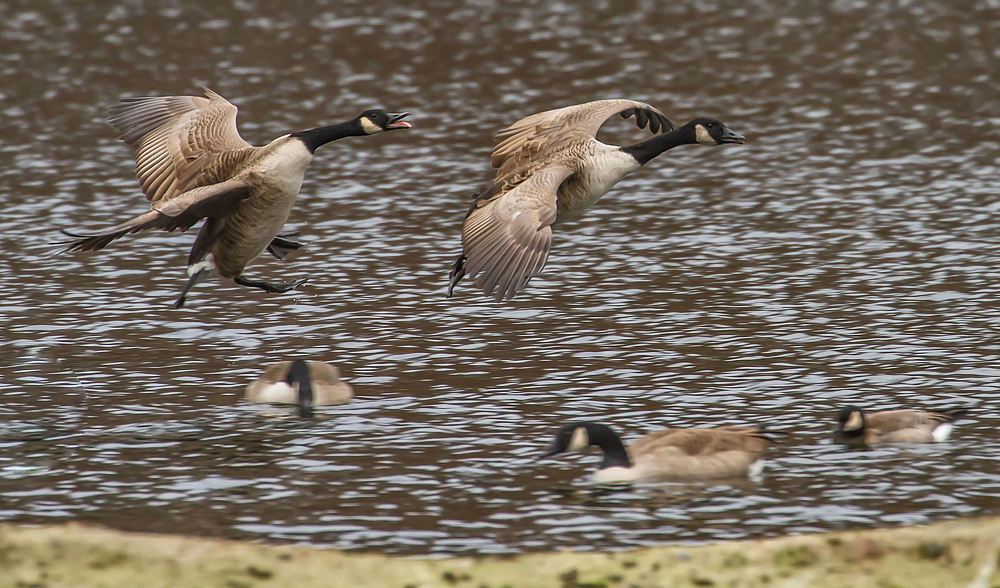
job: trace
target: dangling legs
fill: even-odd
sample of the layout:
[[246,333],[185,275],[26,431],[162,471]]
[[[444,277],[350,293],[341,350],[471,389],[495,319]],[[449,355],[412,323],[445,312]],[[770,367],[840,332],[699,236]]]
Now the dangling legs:
[[235,283],[239,285],[262,289],[271,293],[285,293],[306,283],[308,279],[302,279],[291,282],[270,282],[249,280],[241,275],[234,279]]
[[184,305],[187,293],[198,283],[212,277],[215,273],[214,258],[209,254],[204,261],[201,261],[188,267],[189,278],[180,295],[174,304],[175,308],[180,308]]

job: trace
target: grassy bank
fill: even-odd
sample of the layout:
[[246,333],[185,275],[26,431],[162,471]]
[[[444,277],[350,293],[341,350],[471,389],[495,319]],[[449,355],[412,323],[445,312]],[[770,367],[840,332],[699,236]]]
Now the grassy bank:
[[0,588],[179,587],[259,588],[270,587],[431,588],[510,588],[751,587],[1000,588],[1000,519],[980,519],[942,523],[924,527],[822,534],[755,541],[736,541],[693,547],[661,547],[609,554],[561,552],[510,557],[455,558],[442,560],[425,560],[175,536],[132,534],[74,524],[36,528],[0,524]]

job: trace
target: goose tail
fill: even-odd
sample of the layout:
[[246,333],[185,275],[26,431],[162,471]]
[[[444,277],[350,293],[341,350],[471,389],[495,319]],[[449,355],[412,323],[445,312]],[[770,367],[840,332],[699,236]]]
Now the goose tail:
[[69,252],[90,251],[101,250],[113,241],[118,239],[130,233],[153,228],[156,223],[163,215],[156,211],[151,211],[123,223],[106,229],[88,233],[72,231],[63,229],[61,233],[70,238],[51,242],[49,254],[56,255]]
[[959,419],[965,418],[965,417],[968,412],[968,408],[964,407],[958,408],[953,408],[936,411],[946,416],[949,422],[953,422]]

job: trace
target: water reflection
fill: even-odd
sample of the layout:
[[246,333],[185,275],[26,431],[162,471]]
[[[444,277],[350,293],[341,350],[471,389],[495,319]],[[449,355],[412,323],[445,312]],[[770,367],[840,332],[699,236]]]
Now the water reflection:
[[[986,2],[970,10],[943,2],[795,5],[759,0],[739,9],[716,3],[604,2],[585,12],[566,2],[432,3],[418,9],[377,1],[322,2],[296,9],[244,0],[170,7],[135,0],[115,7],[16,2],[0,5],[0,35],[12,48],[0,62],[0,244],[5,295],[0,301],[0,520],[86,520],[128,529],[256,538],[405,553],[481,553],[564,548],[588,549],[914,523],[997,511],[997,374],[1000,281],[994,199],[997,15]],[[132,178],[132,156],[102,119],[102,108],[124,95],[194,92],[203,83],[240,105],[240,131],[253,143],[380,106],[413,112],[410,134],[336,144],[314,160],[291,220],[308,246],[285,263],[261,259],[254,275],[312,279],[295,295],[267,296],[223,283],[203,285],[185,310],[169,306],[184,279],[184,251],[194,235],[131,235],[99,254],[48,258],[36,254],[60,227],[103,225],[146,208]],[[500,306],[467,288],[444,300],[447,270],[457,251],[467,197],[487,180],[491,133],[530,112],[615,95],[647,100],[677,119],[716,115],[748,135],[741,150],[676,150],[620,184],[599,204],[557,236],[549,264],[524,297]],[[664,426],[757,423],[794,432],[772,452],[762,482],[685,490],[642,487],[603,495],[582,485],[595,455],[534,463],[558,425],[582,417],[609,423],[630,440]],[[980,405],[944,445],[851,452],[827,443],[836,409],[848,401],[876,408],[953,404],[975,399]],[[263,365],[294,355],[329,361],[341,368],[358,397],[312,421],[273,418],[241,405],[242,390]],[[643,135],[619,120],[602,137],[625,143]]]

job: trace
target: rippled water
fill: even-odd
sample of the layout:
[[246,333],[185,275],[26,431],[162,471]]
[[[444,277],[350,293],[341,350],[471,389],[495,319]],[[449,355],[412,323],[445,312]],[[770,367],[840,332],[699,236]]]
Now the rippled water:
[[[1000,11],[991,4],[807,2],[606,2],[586,11],[567,3],[520,0],[501,3],[436,1],[405,8],[381,0],[320,2],[290,10],[269,2],[125,3],[111,7],[54,1],[0,3],[0,281],[0,520],[47,522],[76,519],[132,529],[299,542],[409,554],[513,552],[559,548],[587,549],[917,523],[1000,511],[998,434],[1000,295],[997,179]],[[312,281],[293,295],[268,295],[223,282],[198,285],[181,311],[170,306],[185,281],[184,261],[194,234],[131,235],[100,253],[47,258],[38,254],[60,227],[105,227],[147,207],[132,176],[132,155],[103,120],[103,109],[123,95],[190,93],[207,84],[241,107],[240,128],[257,145],[286,132],[346,118],[371,105],[413,112],[414,130],[332,144],[317,153],[291,221],[308,245],[287,263],[260,258],[248,276]],[[510,304],[495,304],[464,283],[451,301],[444,298],[448,266],[460,248],[460,226],[470,195],[486,181],[492,132],[526,114],[571,103],[616,96],[648,100],[679,121],[700,115],[718,116],[749,139],[744,147],[676,149],[621,183],[582,220],[559,227],[547,270]],[[598,461],[594,454],[535,462],[557,427],[578,417],[608,422],[631,438],[664,426],[757,423],[791,432],[774,451],[761,482],[600,492],[580,481]],[[978,404],[948,444],[851,452],[828,443],[835,410],[848,401],[876,408]],[[328,360],[340,366],[357,392],[356,401],[307,422],[263,413],[241,402],[243,387],[269,363],[295,355]],[[617,120],[603,138],[628,143],[644,135]]]

